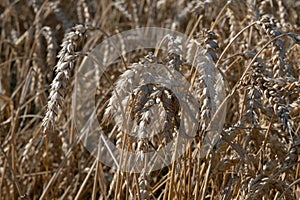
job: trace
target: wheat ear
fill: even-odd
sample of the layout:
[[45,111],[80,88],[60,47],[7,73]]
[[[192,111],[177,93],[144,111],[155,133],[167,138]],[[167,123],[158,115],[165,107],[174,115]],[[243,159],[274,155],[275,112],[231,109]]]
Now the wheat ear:
[[56,65],[55,68],[56,75],[51,85],[49,98],[48,103],[47,111],[45,116],[43,120],[42,126],[44,127],[44,132],[49,128],[54,125],[57,115],[58,117],[59,106],[61,109],[64,98],[68,80],[69,78],[70,71],[74,66],[77,57],[83,53],[77,52],[74,51],[78,45],[83,39],[87,30],[86,26],[81,25],[77,25],[72,28],[71,32],[66,33],[63,40],[62,47],[58,55],[59,60]]

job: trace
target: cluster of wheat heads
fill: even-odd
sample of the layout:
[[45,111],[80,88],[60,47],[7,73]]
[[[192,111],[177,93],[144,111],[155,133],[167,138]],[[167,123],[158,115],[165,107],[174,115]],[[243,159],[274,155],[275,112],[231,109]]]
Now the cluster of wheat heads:
[[[299,1],[245,0],[230,0],[176,1],[170,0],[148,1],[72,0],[68,1],[48,0],[11,1],[4,0],[0,2],[0,183],[0,199],[300,199],[299,168],[298,156],[300,152],[300,82],[299,58],[300,30]],[[87,151],[77,134],[72,107],[74,78],[83,59],[95,47],[111,35],[130,29],[149,26],[166,28],[186,34],[190,41],[180,44],[176,38],[168,37],[162,43],[166,51],[155,49],[142,49],[124,53],[121,45],[122,56],[100,78],[96,85],[97,115],[104,134],[119,148],[137,152],[157,151],[178,137],[182,110],[187,110],[171,89],[159,84],[144,84],[134,79],[148,69],[158,80],[163,79],[178,84],[174,76],[159,76],[158,69],[152,66],[163,65],[173,74],[180,74],[190,85],[199,107],[194,117],[198,120],[197,133],[182,155],[175,162],[153,171],[146,169],[137,173],[118,171],[100,162]],[[206,136],[214,132],[221,134],[212,149],[204,156],[199,155]],[[123,125],[123,115],[130,117],[134,125],[131,134]],[[156,133],[150,142],[144,136]]]

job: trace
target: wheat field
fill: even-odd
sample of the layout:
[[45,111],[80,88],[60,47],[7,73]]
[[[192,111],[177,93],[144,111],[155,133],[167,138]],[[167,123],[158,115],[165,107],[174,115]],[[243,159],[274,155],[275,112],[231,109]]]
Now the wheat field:
[[[104,199],[159,199],[163,200],[188,199],[250,199],[300,199],[300,95],[300,1],[284,0],[197,0],[193,1],[175,0],[68,0],[0,0],[0,199]],[[142,166],[139,171],[123,170],[109,166],[102,162],[87,149],[76,125],[76,117],[85,116],[84,112],[74,112],[76,77],[85,60],[97,46],[112,36],[126,31],[145,27],[155,27],[164,28],[184,34],[188,39],[187,43],[165,34],[159,48],[144,48],[125,53],[127,42],[122,43],[117,61],[110,65],[109,69],[98,75],[98,80],[93,86],[96,92],[92,97],[96,101],[95,115],[99,122],[103,134],[119,149],[142,154]],[[185,116],[196,121],[197,128],[191,139],[189,131],[183,137],[190,138],[188,143],[182,147],[184,151],[171,162],[155,169],[145,155],[149,151],[157,152],[166,148],[168,144],[182,136],[180,124]],[[148,83],[142,78],[146,75],[153,79],[184,87],[183,82],[188,83],[187,91],[192,91],[195,108],[188,106],[185,101],[190,101],[185,93],[181,100],[174,89],[158,83]],[[205,145],[208,135],[216,139],[210,149],[200,156],[200,149]],[[107,44],[103,59],[108,59],[111,53]],[[124,154],[119,160],[123,163],[127,159]],[[127,120],[131,120],[131,129],[128,128]],[[88,92],[79,95],[89,96]],[[97,143],[100,149],[105,147]]]

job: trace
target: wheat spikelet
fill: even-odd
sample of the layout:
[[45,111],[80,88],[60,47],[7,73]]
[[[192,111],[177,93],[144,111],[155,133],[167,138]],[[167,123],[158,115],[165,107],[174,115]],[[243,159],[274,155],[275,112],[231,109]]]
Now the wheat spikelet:
[[109,186],[109,190],[107,196],[109,198],[111,198],[112,195],[114,190],[116,189],[116,185],[117,177],[118,173],[114,173],[114,174],[111,181]]
[[56,60],[57,48],[58,48],[56,39],[54,34],[50,27],[46,26],[45,25],[42,29],[42,34],[45,38],[47,43],[47,53],[46,58],[48,66],[51,67],[51,68],[55,66]]
[[140,24],[139,15],[138,5],[136,0],[131,0],[131,4],[132,12],[133,19],[135,23],[135,27],[137,28],[141,25],[138,24]]
[[41,59],[34,60],[32,63],[32,66],[34,74],[33,77],[31,85],[31,91],[34,93],[36,93],[35,99],[35,103],[37,106],[41,106],[44,104],[45,98],[43,95],[44,94],[40,94],[45,84],[45,78],[43,74],[43,71],[45,71],[46,65],[45,61],[42,59],[40,58],[43,58],[44,50],[44,48],[40,32],[41,28],[41,26],[39,22],[36,26],[35,36],[36,44],[34,55],[36,57]]
[[62,44],[62,48],[58,55],[59,60],[55,67],[56,75],[51,85],[50,93],[49,98],[46,115],[43,120],[43,126],[45,131],[49,128],[54,125],[55,120],[58,115],[58,108],[62,106],[68,79],[69,79],[70,70],[74,67],[75,61],[81,53],[75,52],[76,48],[82,40],[87,30],[83,25],[76,25],[71,32],[66,33]]
[[150,195],[149,192],[149,181],[148,183],[149,176],[146,172],[142,171],[138,179],[139,186],[140,192],[139,190],[139,195],[141,199],[149,199]]
[[86,24],[91,24],[91,16],[89,11],[88,2],[87,4],[86,0],[79,0],[77,3],[77,13],[79,21],[79,23]]
[[287,157],[284,162],[283,167],[286,167],[297,162],[298,161],[298,157],[300,154],[300,136],[298,136],[294,141],[291,148],[290,149]]
[[280,19],[280,23],[285,26],[286,26],[287,22],[286,18],[288,14],[287,13],[285,6],[282,0],[278,0],[278,9],[279,7],[278,12]]
[[124,4],[124,1],[117,1],[119,2],[115,2],[114,1],[113,6],[121,12],[127,19],[131,21],[133,18],[133,17],[126,7],[122,4]]
[[[202,112],[202,118],[205,119],[208,112],[206,109],[209,109],[209,118],[211,121],[216,113],[217,109],[223,110],[215,116],[218,120],[211,122],[210,128],[212,132],[217,131],[217,132],[221,131],[223,125],[225,120],[226,109],[226,105],[221,108],[219,108],[226,96],[226,91],[223,89],[226,88],[226,83],[224,79],[221,74],[215,66],[210,55],[206,50],[202,48],[200,44],[196,40],[192,40],[188,45],[187,59],[190,64],[195,68],[197,72],[200,76],[199,78],[202,82],[204,88],[203,90],[199,89],[196,91],[203,91],[199,94],[199,99],[204,101],[201,108]],[[201,97],[201,94],[206,96],[205,98]],[[201,87],[201,83],[197,83],[200,85],[196,87]],[[216,123],[217,124],[211,124]]]
[[229,22],[229,26],[230,24],[229,31],[230,29],[230,34],[229,38],[233,38],[237,33],[237,27],[239,27],[239,23],[238,20],[235,19],[235,15],[234,15],[232,10],[228,9],[226,13],[227,16],[228,14]]

